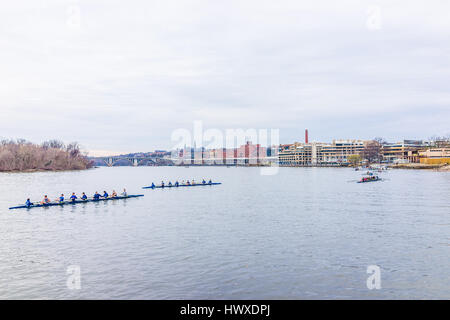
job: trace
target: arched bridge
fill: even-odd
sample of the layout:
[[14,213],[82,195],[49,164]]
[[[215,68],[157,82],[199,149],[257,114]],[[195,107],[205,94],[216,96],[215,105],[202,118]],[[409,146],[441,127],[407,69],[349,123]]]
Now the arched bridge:
[[104,162],[108,167],[112,167],[113,166],[120,161],[127,161],[133,166],[138,166],[146,161],[147,165],[153,165],[157,166],[162,165],[169,165],[173,164],[171,160],[155,157],[132,157],[115,156],[111,157],[103,157],[99,159]]

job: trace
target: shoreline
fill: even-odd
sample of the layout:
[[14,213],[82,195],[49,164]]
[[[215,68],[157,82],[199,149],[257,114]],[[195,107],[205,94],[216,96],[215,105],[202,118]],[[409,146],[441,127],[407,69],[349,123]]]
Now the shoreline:
[[410,163],[406,164],[398,164],[390,166],[390,168],[395,169],[399,169],[418,170],[434,170],[440,172],[450,172],[450,165],[448,164],[429,164],[413,163]]
[[[435,164],[435,165],[415,163],[407,163],[409,164],[404,164],[388,165],[388,168],[393,169],[420,170],[433,170],[439,172],[450,172],[450,165],[446,164]],[[0,173],[27,173],[50,172],[82,171],[94,169],[109,166],[94,166],[90,168],[80,169],[32,169],[20,170],[0,171]],[[301,166],[287,165],[280,165],[279,168],[356,168],[351,166],[325,165],[305,165]],[[191,165],[185,166],[172,166],[175,167],[246,167],[251,168],[266,167],[270,167],[272,166],[260,165]],[[117,166],[120,167],[134,167],[132,166]],[[173,167],[171,166],[162,166],[165,167]],[[138,166],[141,167],[148,167],[146,166]],[[150,167],[155,167],[153,166],[147,166]]]
[[29,173],[48,172],[57,172],[76,171],[82,171],[89,170],[94,168],[96,167],[91,167],[93,168],[77,169],[47,169],[49,170],[43,169],[32,169],[18,170],[0,171],[0,173]]

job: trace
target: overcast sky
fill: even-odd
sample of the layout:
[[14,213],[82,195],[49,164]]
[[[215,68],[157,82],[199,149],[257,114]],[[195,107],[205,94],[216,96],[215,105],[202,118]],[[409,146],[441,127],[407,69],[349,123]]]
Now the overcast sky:
[[171,133],[178,128],[192,129],[194,120],[202,120],[205,128],[276,128],[280,129],[280,142],[303,141],[303,130],[308,127],[311,141],[330,141],[335,138],[354,138],[367,139],[380,136],[390,141],[450,134],[450,0],[406,1],[264,1],[167,0],[156,1],[31,0],[27,1],[3,1],[0,7],[0,138],[23,138],[36,142],[52,138],[81,143],[92,155],[172,148]]

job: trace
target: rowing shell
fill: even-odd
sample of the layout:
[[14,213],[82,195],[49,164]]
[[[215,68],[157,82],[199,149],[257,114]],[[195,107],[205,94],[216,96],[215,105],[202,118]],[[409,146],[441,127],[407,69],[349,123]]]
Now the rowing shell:
[[360,181],[357,181],[357,183],[362,183],[371,182],[380,181],[383,179],[376,179],[372,180]]
[[151,186],[143,187],[143,189],[148,189],[165,188],[169,188],[186,187],[203,186],[219,185],[222,183],[207,183],[205,184],[200,184],[186,185],[182,185],[174,186],[176,185],[168,186],[170,185],[160,186]]
[[97,200],[92,199],[84,200],[67,201],[55,203],[41,204],[37,204],[29,206],[24,205],[12,207],[8,208],[11,209],[9,210],[14,209],[29,208],[44,207],[59,206],[63,206],[69,204],[75,204],[91,202],[96,202],[112,200],[116,200],[132,198],[141,197],[145,195],[129,195],[127,196],[121,196],[105,198],[101,198]]

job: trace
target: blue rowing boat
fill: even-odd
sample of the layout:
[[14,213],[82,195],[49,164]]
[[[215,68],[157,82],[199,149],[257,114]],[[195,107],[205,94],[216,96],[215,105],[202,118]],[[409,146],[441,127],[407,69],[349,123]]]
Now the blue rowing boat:
[[222,183],[204,183],[206,184],[201,183],[201,184],[180,185],[180,183],[178,186],[174,185],[168,186],[170,185],[166,185],[162,186],[161,185],[155,186],[151,186],[143,187],[143,189],[148,189],[165,188],[170,188],[187,187],[204,186],[219,185]]
[[95,202],[99,202],[113,200],[118,200],[132,198],[140,197],[145,196],[142,194],[140,195],[116,196],[116,197],[101,198],[97,200],[93,199],[69,201],[57,202],[53,202],[46,204],[34,204],[30,206],[24,205],[17,206],[8,208],[11,210],[12,209],[18,209],[27,208],[27,209],[39,207],[43,207],[62,206],[72,204],[72,205],[82,203]]

